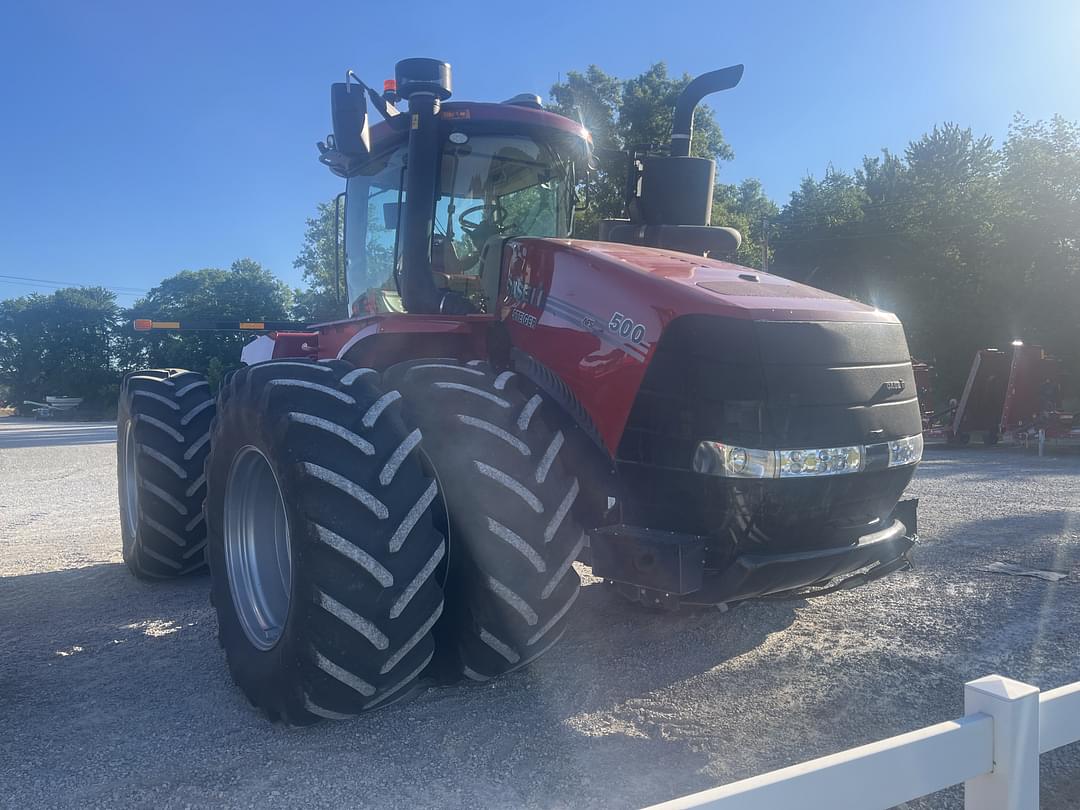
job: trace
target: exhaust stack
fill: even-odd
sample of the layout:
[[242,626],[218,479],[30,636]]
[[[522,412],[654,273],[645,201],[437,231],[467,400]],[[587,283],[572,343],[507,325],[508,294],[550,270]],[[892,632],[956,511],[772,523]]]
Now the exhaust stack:
[[674,111],[670,153],[672,157],[685,157],[690,155],[694,111],[699,103],[708,95],[733,88],[740,82],[744,69],[743,65],[739,64],[700,75],[691,81],[680,95],[676,103]]

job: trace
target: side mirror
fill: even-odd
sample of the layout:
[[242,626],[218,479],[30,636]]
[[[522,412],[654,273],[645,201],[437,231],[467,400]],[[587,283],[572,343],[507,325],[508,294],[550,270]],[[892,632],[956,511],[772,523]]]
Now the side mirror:
[[331,84],[331,101],[334,144],[338,152],[350,157],[365,156],[370,153],[370,140],[365,87],[355,83],[344,82]]
[[388,230],[397,230],[400,226],[403,204],[397,202],[383,203],[383,219],[384,227]]

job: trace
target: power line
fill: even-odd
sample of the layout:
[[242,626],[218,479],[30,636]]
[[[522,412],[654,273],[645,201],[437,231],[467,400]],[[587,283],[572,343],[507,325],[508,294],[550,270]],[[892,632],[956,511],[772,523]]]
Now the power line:
[[[836,221],[835,225],[826,221],[835,215],[828,212],[823,212],[819,214],[804,214],[796,217],[786,218],[781,214],[771,220],[771,224],[784,227],[803,226],[812,227],[816,224],[821,227],[845,226],[850,224],[866,222],[868,218],[844,220]],[[923,205],[913,205],[911,213],[917,216],[929,211],[929,206]],[[860,211],[866,213],[868,207],[860,205]],[[871,209],[870,213],[875,212]]]
[[4,279],[0,279],[0,284],[16,285],[22,287],[36,287],[45,290],[49,290],[58,291],[62,289],[81,289],[90,287],[94,288],[103,289],[113,293],[118,296],[138,298],[143,294],[132,292],[119,291],[106,287],[101,287],[101,285],[57,285],[49,286],[18,281],[13,281]]
[[84,286],[101,286],[106,287],[115,291],[121,291],[137,293],[144,293],[149,291],[144,288],[137,288],[125,286],[114,286],[95,284],[88,285],[84,282],[77,282],[63,281],[52,279],[44,279],[33,277],[27,277],[5,274],[0,274],[0,278],[28,282],[33,282],[50,285],[69,286],[73,287]]
[[950,228],[901,229],[871,233],[857,234],[842,234],[812,237],[787,238],[779,239],[779,244],[797,244],[809,242],[820,242],[840,240],[880,239],[895,236],[915,236],[938,235],[951,233],[972,228],[972,223],[962,225]]
[[51,289],[90,287],[100,287],[120,295],[128,295],[132,296],[145,295],[149,290],[138,288],[97,284],[84,282],[80,283],[3,274],[0,274],[0,283],[13,284],[23,286],[40,287]]

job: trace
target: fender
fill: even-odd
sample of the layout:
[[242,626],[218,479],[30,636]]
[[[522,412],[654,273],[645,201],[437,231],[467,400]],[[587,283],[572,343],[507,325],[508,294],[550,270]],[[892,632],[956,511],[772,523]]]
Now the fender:
[[393,313],[373,315],[358,319],[333,322],[319,325],[319,357],[345,359],[356,365],[382,370],[396,363],[420,357],[452,357],[463,360],[487,357],[489,332],[495,319],[488,315],[450,316]]
[[514,371],[529,379],[554,401],[575,423],[590,440],[601,450],[606,450],[598,429],[591,416],[574,394],[560,378],[537,359],[515,348],[511,350],[511,366]]

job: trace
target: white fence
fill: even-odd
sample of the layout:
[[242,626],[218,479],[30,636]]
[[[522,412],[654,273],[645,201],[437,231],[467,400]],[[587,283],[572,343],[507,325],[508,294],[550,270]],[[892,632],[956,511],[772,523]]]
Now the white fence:
[[1039,754],[1080,740],[1080,682],[1042,693],[1034,686],[994,675],[966,683],[964,717],[656,805],[648,810],[685,810],[691,808],[718,810],[772,810],[797,807],[803,810],[883,810],[960,783],[965,783],[965,810],[1037,810],[1039,802]]

